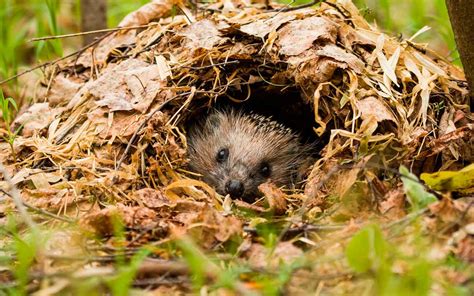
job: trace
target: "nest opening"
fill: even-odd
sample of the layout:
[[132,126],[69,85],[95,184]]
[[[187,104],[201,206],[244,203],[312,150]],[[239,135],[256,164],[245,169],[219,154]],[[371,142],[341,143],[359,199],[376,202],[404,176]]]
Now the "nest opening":
[[300,89],[296,87],[277,88],[267,85],[252,86],[245,90],[230,89],[224,96],[218,97],[215,103],[207,104],[203,104],[203,100],[196,100],[193,107],[192,105],[188,116],[184,123],[185,130],[189,130],[191,126],[203,120],[211,111],[215,109],[219,110],[229,108],[240,110],[245,113],[254,113],[271,118],[289,128],[300,135],[302,142],[315,144],[315,153],[323,148],[327,140],[326,134],[319,138],[314,130],[314,111],[312,106],[304,96]]

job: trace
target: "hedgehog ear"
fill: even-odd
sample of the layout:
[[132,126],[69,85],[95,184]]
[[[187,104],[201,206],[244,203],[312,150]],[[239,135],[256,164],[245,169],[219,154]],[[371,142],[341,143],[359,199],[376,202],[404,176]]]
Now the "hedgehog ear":
[[189,131],[191,135],[198,134],[202,134],[204,130],[205,131],[208,131],[215,130],[214,128],[218,126],[219,122],[219,117],[217,113],[216,112],[213,112],[206,114],[200,118],[196,120],[196,121],[189,129]]
[[212,112],[205,120],[205,126],[208,128],[212,128],[212,130],[214,130],[218,127],[220,122],[220,118],[218,117],[223,116],[217,112]]

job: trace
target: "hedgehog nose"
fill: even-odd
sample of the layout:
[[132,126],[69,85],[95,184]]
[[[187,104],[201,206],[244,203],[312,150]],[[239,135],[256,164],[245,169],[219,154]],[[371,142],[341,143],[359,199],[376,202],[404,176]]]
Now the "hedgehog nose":
[[238,180],[231,180],[226,183],[225,188],[226,193],[230,194],[232,198],[233,197],[241,197],[244,191],[244,186],[242,182]]

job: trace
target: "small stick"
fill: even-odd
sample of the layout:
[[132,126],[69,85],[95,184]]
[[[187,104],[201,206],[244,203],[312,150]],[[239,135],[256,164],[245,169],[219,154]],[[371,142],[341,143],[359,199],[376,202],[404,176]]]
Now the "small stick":
[[[296,6],[292,7],[287,7],[280,9],[279,9],[275,11],[282,12],[287,12],[301,9],[310,7],[317,4],[321,2],[323,2],[326,0],[313,0],[312,2]],[[289,6],[291,4],[290,2]]]
[[[65,222],[72,223],[75,221],[69,218],[60,216],[50,212],[33,206],[23,201],[21,201],[23,205],[27,208],[40,214],[42,214],[51,218],[57,219],[62,221]],[[13,200],[13,196],[9,193],[2,189],[0,189],[0,193],[1,192],[7,196],[11,197]]]
[[67,34],[59,35],[48,36],[32,38],[27,42],[32,42],[48,40],[55,39],[59,39],[66,38],[75,37],[93,34],[100,33],[110,32],[114,32],[124,30],[131,30],[136,29],[147,28],[155,24],[156,23],[152,23],[150,24],[137,26],[121,27],[105,29],[96,30],[83,32]]
[[[341,230],[342,229],[348,225],[318,225],[306,224],[295,228],[291,228],[287,229],[284,235],[293,235],[305,232],[329,231]],[[257,234],[257,229],[252,227],[244,227],[243,230],[244,232],[252,234]]]
[[10,194],[8,194],[13,200],[17,209],[18,210],[20,215],[28,226],[29,226],[32,231],[33,229],[33,231],[37,229],[37,225],[35,223],[29,215],[23,203],[22,199],[18,190],[14,184],[13,183],[11,178],[9,174],[2,163],[0,161],[0,173],[2,173],[5,181],[9,185],[10,189]]
[[49,61],[36,66],[32,68],[26,70],[8,78],[1,81],[0,80],[0,85],[1,85],[19,77],[36,70],[47,66],[52,65],[69,58],[82,53],[89,48],[96,45],[102,41],[104,39],[109,36],[113,32],[109,32],[109,33],[102,36],[98,39],[87,45],[83,47],[77,51],[63,57],[58,58],[52,61]]
[[178,68],[188,68],[194,70],[198,70],[210,68],[217,66],[222,66],[230,64],[238,64],[241,62],[238,60],[233,60],[229,61],[217,63],[214,63],[209,65],[203,66],[178,66]]

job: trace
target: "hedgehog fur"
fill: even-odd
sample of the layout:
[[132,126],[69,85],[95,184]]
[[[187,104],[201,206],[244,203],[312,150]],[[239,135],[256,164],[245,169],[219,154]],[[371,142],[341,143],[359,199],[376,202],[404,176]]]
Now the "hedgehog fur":
[[311,162],[312,145],[302,143],[300,135],[271,118],[256,114],[248,114],[234,109],[214,110],[203,120],[197,123],[190,128],[188,136],[188,152],[190,169],[195,172],[201,174],[204,181],[212,186],[222,195],[230,194],[231,198],[240,198],[246,200],[253,200],[258,194],[258,186],[270,179],[275,185],[293,188],[302,180],[303,173]]

